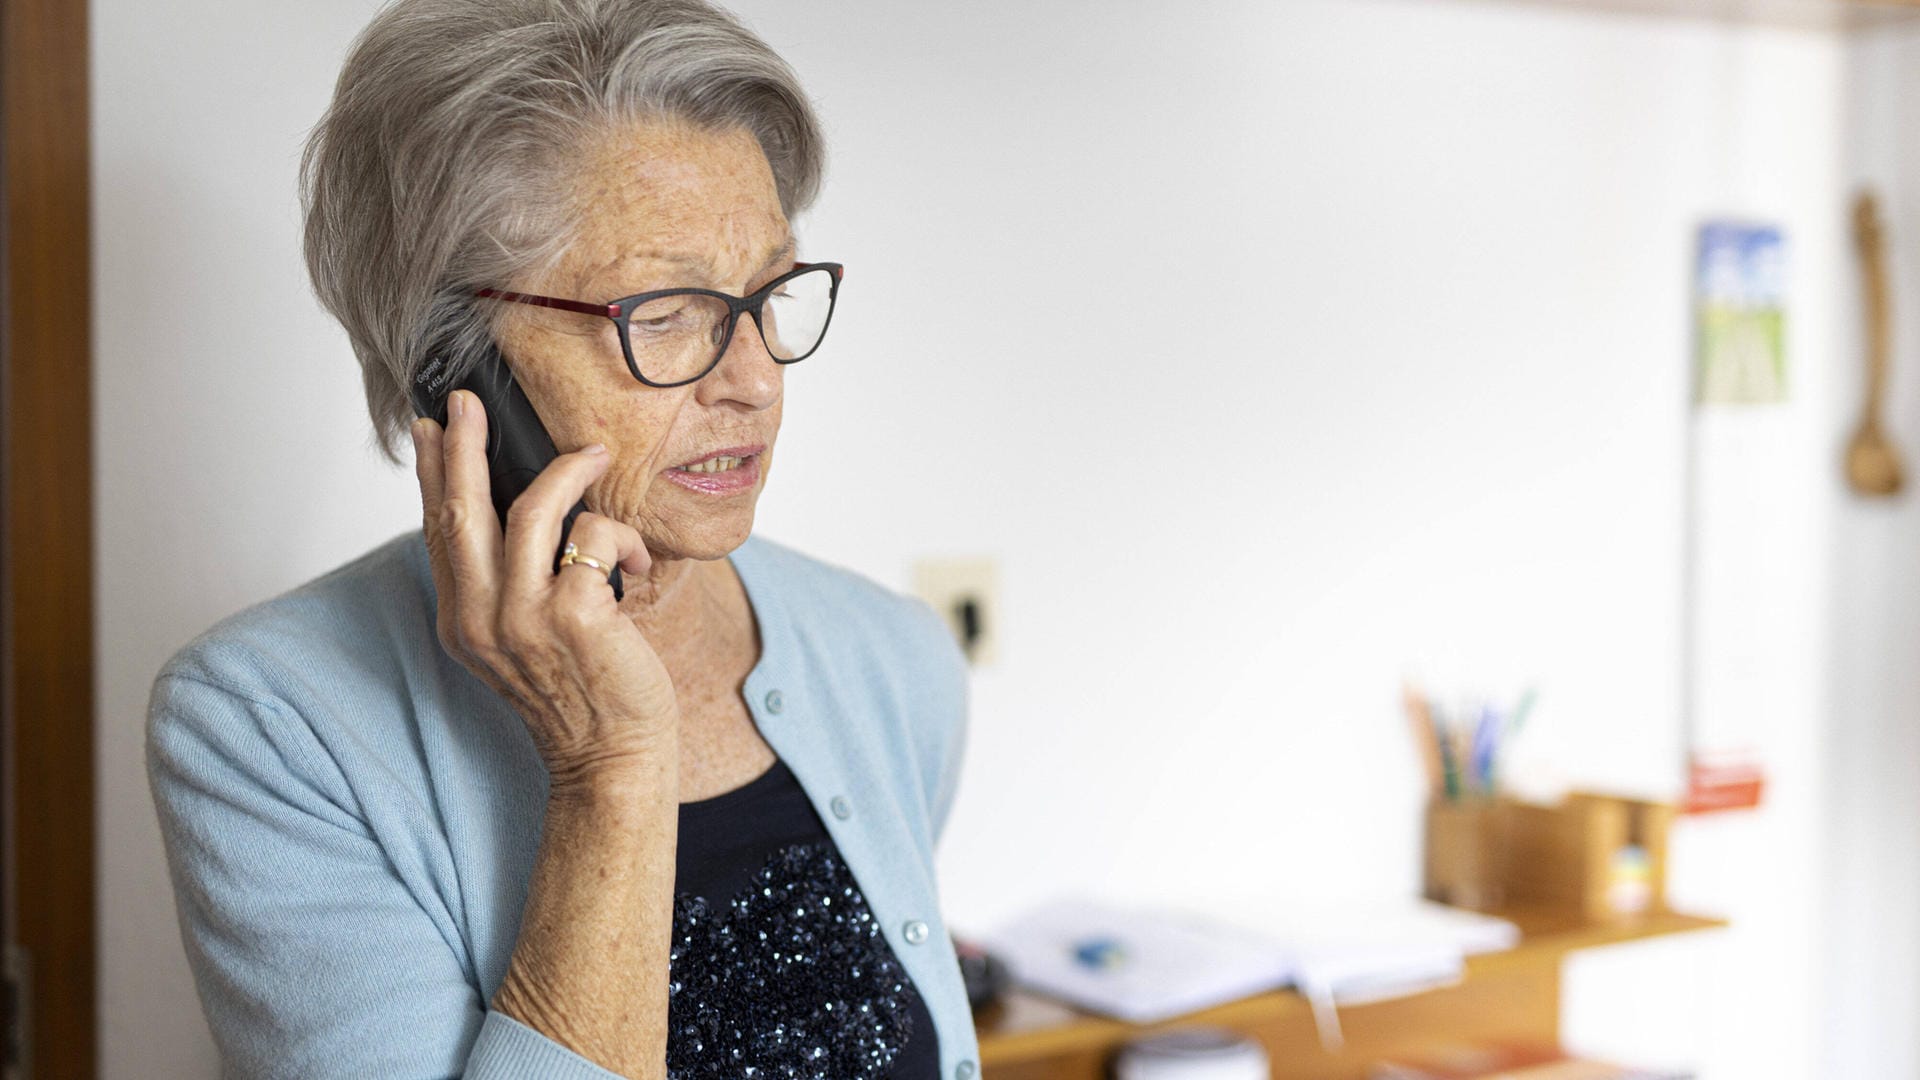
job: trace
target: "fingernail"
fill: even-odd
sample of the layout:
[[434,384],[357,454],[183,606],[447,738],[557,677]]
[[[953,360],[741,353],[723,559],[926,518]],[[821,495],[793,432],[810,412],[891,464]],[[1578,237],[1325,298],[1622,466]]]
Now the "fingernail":
[[410,426],[410,435],[414,446],[417,452],[420,446],[424,421],[425,417],[419,417],[414,420]]
[[452,416],[457,419],[463,416],[464,412],[464,401],[462,395],[458,390],[449,396],[449,406]]
[[582,448],[581,452],[587,454],[601,454],[606,452],[606,447],[601,443],[597,442]]

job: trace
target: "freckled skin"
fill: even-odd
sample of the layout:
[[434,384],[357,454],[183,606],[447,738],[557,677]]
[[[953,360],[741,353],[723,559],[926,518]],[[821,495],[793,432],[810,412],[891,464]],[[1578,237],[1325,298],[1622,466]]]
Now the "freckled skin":
[[[587,733],[580,745],[613,750],[564,773],[574,781],[550,792],[518,940],[491,1007],[620,1076],[660,1078],[666,1066],[678,821],[674,805],[732,790],[768,769],[776,757],[755,726],[741,690],[761,648],[750,603],[726,556],[749,536],[759,488],[719,497],[682,488],[661,476],[664,469],[728,446],[774,443],[780,420],[783,374],[750,324],[736,333],[718,365],[700,381],[666,390],[641,384],[628,373],[609,319],[506,303],[494,330],[505,358],[560,451],[602,441],[610,454],[584,497],[589,510],[635,528],[648,552],[650,567],[629,576],[620,610],[646,640],[644,649],[604,607],[570,630],[565,611],[517,612],[559,641],[545,649],[512,650],[530,725]],[[582,160],[552,163],[587,214],[554,269],[493,286],[598,303],[656,288],[703,286],[743,295],[764,284],[791,263],[790,238],[769,166],[745,131],[706,132],[656,121],[607,133]],[[634,671],[656,657],[671,684],[672,711],[645,692],[659,689],[660,671]],[[678,722],[676,737],[641,729],[647,719]],[[604,586],[572,570],[569,588]],[[590,625],[607,640],[583,642],[578,626]]]
[[[587,508],[635,526],[656,563],[648,582],[628,582],[624,608],[648,622],[648,608],[668,607],[693,562],[722,559],[749,536],[756,501],[769,473],[781,417],[784,366],[774,363],[748,317],[742,319],[720,364],[691,385],[658,389],[635,381],[625,366],[611,320],[515,304],[498,330],[502,352],[562,452],[596,441],[606,443],[613,463],[586,491]],[[754,272],[791,237],[770,168],[756,140],[744,128],[715,133],[672,121],[655,121],[610,134],[581,166],[574,197],[591,209],[575,241],[552,274],[509,284],[513,290],[599,302],[656,288],[705,287],[744,295],[790,267],[791,255],[763,273]],[[662,476],[663,470],[716,449],[761,443],[760,482],[752,490],[721,498],[685,490]],[[721,279],[660,257],[669,253],[711,259]]]
[[[622,608],[651,641],[673,680],[681,714],[680,791],[687,802],[731,789],[764,771],[776,756],[757,731],[742,697],[743,680],[760,655],[757,628],[743,587],[725,558],[750,535],[757,499],[766,482],[780,425],[785,367],[771,359],[749,316],[741,319],[719,364],[700,381],[673,388],[650,387],[635,380],[625,365],[614,323],[603,318],[514,304],[496,329],[502,353],[562,453],[600,441],[613,461],[584,494],[588,509],[634,526],[654,561],[647,575],[627,575]],[[579,234],[552,273],[506,284],[515,291],[601,303],[652,289],[701,286],[744,296],[791,267],[792,251],[761,269],[792,240],[770,168],[756,140],[742,128],[719,133],[659,120],[610,134],[579,167],[573,197],[589,209]],[[684,489],[661,475],[674,465],[729,447],[762,444],[759,482],[749,491],[718,497]],[[710,260],[718,279],[663,255]]]

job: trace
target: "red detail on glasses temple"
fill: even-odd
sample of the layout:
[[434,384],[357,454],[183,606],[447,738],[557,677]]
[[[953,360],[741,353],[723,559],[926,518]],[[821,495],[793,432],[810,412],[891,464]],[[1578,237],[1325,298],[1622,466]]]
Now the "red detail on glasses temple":
[[617,319],[620,313],[618,305],[606,304],[595,304],[549,297],[503,291],[488,288],[475,291],[476,296],[485,297]]

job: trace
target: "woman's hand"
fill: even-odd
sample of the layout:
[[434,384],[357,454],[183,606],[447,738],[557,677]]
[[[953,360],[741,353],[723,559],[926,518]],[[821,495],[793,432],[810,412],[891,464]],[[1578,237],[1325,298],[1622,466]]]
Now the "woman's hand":
[[[443,647],[481,680],[516,705],[550,774],[555,795],[637,773],[678,737],[677,701],[671,680],[654,649],[630,618],[622,614],[604,574],[586,565],[552,569],[565,514],[607,467],[611,456],[598,445],[556,457],[509,508],[504,536],[492,501],[486,454],[488,420],[477,396],[461,389],[450,396],[446,429],[425,418],[413,425],[425,536],[438,596],[437,634]],[[569,537],[582,553],[619,566],[629,580],[647,573],[651,560],[636,529],[621,522],[584,510],[575,520]]]

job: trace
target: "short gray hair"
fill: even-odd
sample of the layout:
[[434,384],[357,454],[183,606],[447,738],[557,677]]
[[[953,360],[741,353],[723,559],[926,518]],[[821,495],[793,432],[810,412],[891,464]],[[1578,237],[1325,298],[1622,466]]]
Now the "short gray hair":
[[331,105],[308,137],[299,169],[305,257],[319,301],[345,326],[360,365],[377,448],[394,465],[414,414],[407,390],[429,356],[445,357],[451,381],[464,377],[486,346],[501,305],[476,306],[471,292],[554,266],[577,230],[565,188],[589,141],[620,125],[647,119],[677,120],[713,130],[744,128],[755,136],[770,164],[783,210],[790,219],[811,205],[820,185],[825,149],[815,113],[789,65],[731,14],[702,0],[394,0],[381,9],[356,40],[340,74]]

